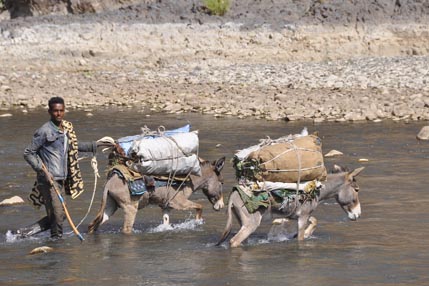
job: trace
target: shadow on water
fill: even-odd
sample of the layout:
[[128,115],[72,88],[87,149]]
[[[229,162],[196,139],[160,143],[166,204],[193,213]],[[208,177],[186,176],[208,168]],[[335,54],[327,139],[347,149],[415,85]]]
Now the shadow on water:
[[[159,208],[152,206],[139,212],[134,233],[130,235],[120,234],[123,213],[119,210],[95,235],[87,235],[86,227],[97,211],[105,178],[106,155],[99,153],[97,157],[100,174],[95,201],[88,218],[80,227],[85,239],[82,244],[72,233],[61,241],[50,241],[47,234],[20,241],[8,241],[7,231],[33,222],[44,215],[44,211],[36,211],[27,205],[0,208],[0,285],[55,285],[59,284],[88,285],[245,285],[253,284],[274,285],[281,284],[332,285],[428,285],[427,265],[429,255],[426,250],[429,225],[427,177],[429,162],[429,143],[414,138],[425,122],[401,123],[396,122],[366,123],[344,123],[274,122],[250,119],[218,118],[197,114],[149,114],[139,110],[111,108],[94,112],[92,117],[83,112],[70,111],[66,118],[73,122],[81,141],[95,140],[104,136],[120,137],[137,134],[144,125],[154,129],[163,124],[168,130],[191,122],[193,130],[199,129],[201,158],[214,161],[224,155],[230,160],[235,151],[249,146],[268,136],[272,138],[300,132],[305,125],[310,132],[318,131],[323,141],[324,154],[333,149],[343,152],[344,156],[324,159],[329,168],[335,163],[345,165],[352,169],[362,166],[367,168],[358,178],[363,215],[358,222],[350,222],[333,200],[323,204],[314,213],[320,222],[313,237],[301,243],[280,232],[278,236],[268,235],[271,226],[269,217],[264,219],[263,225],[239,249],[231,249],[225,244],[219,247],[214,246],[224,228],[226,216],[224,211],[215,213],[201,192],[194,194],[192,198],[204,205],[204,224],[195,223],[195,214],[188,212],[171,212],[172,229],[161,227],[162,214]],[[34,182],[34,174],[21,155],[34,131],[48,119],[45,110],[26,113],[15,112],[12,117],[0,118],[0,152],[1,158],[0,200],[16,195],[25,198]],[[87,191],[75,201],[67,200],[72,217],[77,222],[85,215],[91,198],[94,179],[89,160],[83,160],[81,164]],[[224,169],[226,198],[235,181],[233,168],[228,160]],[[27,254],[34,248],[43,245],[53,247],[53,252],[35,255]],[[369,159],[365,164],[357,161],[362,158]],[[234,220],[233,233],[239,229]]]

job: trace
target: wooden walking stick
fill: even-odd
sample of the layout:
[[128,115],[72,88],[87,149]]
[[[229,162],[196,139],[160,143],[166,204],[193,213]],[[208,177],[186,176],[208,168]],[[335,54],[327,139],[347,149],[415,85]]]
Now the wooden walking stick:
[[46,177],[51,185],[54,189],[62,205],[67,219],[73,231],[80,240],[81,242],[85,239],[83,237],[78,230],[73,222],[66,206],[65,201],[60,192],[56,186],[55,183],[51,177],[45,165],[42,162],[42,168],[44,172]]

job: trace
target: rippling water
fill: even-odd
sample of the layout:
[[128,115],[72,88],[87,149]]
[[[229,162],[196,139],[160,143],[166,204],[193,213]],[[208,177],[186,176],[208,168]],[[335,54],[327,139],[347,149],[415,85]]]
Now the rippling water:
[[[262,226],[239,249],[229,249],[226,244],[219,247],[214,246],[224,228],[226,217],[225,211],[215,212],[201,192],[191,197],[205,206],[203,224],[195,223],[193,212],[171,212],[172,228],[161,227],[162,216],[159,208],[153,206],[139,212],[133,235],[127,236],[120,233],[122,222],[122,211],[118,211],[95,235],[86,235],[86,228],[98,209],[105,176],[106,154],[97,155],[101,177],[98,182],[95,202],[88,217],[79,228],[85,238],[83,244],[71,233],[61,242],[49,241],[47,233],[32,239],[16,240],[7,234],[8,230],[32,223],[44,215],[44,211],[36,211],[27,205],[0,208],[0,285],[237,285],[429,285],[428,265],[429,197],[427,178],[429,174],[429,143],[416,141],[415,136],[425,123],[325,123],[321,124],[274,122],[259,120],[220,118],[195,114],[152,114],[137,110],[112,108],[95,112],[90,117],[84,112],[70,111],[66,117],[73,122],[81,141],[94,140],[105,136],[120,137],[137,134],[144,125],[154,129],[161,125],[167,128],[175,128],[190,122],[193,128],[200,131],[200,156],[211,161],[226,155],[229,160],[235,151],[257,143],[259,138],[280,136],[300,132],[305,125],[310,132],[317,131],[323,140],[324,154],[333,149],[343,152],[344,156],[326,159],[325,163],[329,167],[336,163],[345,165],[352,169],[363,165],[367,168],[358,178],[363,215],[358,222],[351,222],[333,200],[320,206],[314,214],[320,222],[313,237],[301,243],[283,236],[268,235],[271,219],[266,217]],[[0,151],[1,159],[0,200],[16,195],[25,198],[34,182],[34,173],[21,156],[35,129],[49,119],[46,111],[36,111],[28,114],[17,112],[11,117],[0,118]],[[75,201],[68,200],[68,208],[76,224],[86,213],[91,199],[94,180],[89,160],[81,161],[87,191]],[[225,188],[227,195],[234,183],[234,173],[230,163],[224,167]],[[35,255],[28,254],[33,248],[45,245],[52,247],[54,252]],[[368,163],[358,163],[359,158],[369,159]],[[234,221],[233,233],[237,231],[239,225]]]

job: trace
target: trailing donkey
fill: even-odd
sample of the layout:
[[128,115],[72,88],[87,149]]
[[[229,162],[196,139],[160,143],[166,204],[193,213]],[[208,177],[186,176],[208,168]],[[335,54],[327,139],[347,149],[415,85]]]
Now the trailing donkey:
[[[336,173],[328,174],[327,179],[322,186],[319,193],[315,199],[306,201],[302,203],[297,202],[290,204],[286,207],[277,205],[273,205],[271,209],[273,212],[281,214],[286,217],[298,220],[298,227],[297,236],[298,240],[302,240],[312,234],[317,223],[316,219],[310,216],[312,212],[316,209],[320,202],[334,197],[338,203],[347,214],[350,220],[357,220],[361,214],[361,208],[358,196],[359,187],[355,179],[365,167],[362,167],[346,173],[345,169],[336,165],[334,171]],[[231,247],[237,247],[255,231],[259,227],[263,215],[268,208],[261,207],[252,213],[248,211],[243,200],[238,191],[232,191],[229,198],[227,213],[227,221],[225,229],[217,245],[219,245],[226,240],[231,231],[232,225],[232,211],[241,225],[240,230],[235,234],[229,242]]]

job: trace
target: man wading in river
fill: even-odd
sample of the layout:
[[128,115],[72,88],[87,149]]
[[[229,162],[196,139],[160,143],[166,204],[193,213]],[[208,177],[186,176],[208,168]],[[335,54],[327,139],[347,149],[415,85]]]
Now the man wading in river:
[[97,142],[78,142],[71,123],[63,119],[65,112],[65,104],[63,98],[59,97],[52,97],[48,103],[50,117],[50,121],[41,126],[35,133],[30,144],[24,151],[24,158],[37,173],[37,180],[30,196],[30,199],[34,205],[39,207],[44,203],[47,215],[34,224],[16,231],[19,236],[26,237],[50,229],[52,239],[61,238],[63,233],[63,222],[65,218],[65,213],[61,202],[52,183],[53,183],[58,191],[70,195],[73,199],[79,196],[83,191],[83,183],[78,163],[78,152],[91,152],[96,154]]

